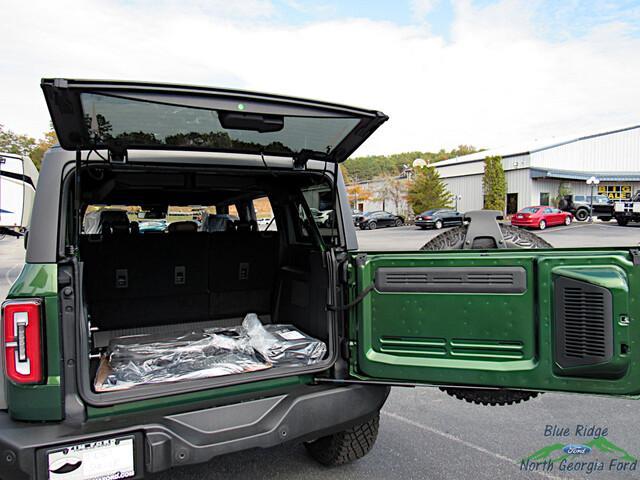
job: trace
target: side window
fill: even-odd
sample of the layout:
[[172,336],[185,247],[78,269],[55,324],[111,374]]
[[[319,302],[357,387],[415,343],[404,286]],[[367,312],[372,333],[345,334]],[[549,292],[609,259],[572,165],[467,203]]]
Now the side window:
[[319,185],[302,189],[302,193],[312,215],[315,223],[325,243],[329,245],[332,244],[333,239],[337,234],[337,225],[335,212],[333,208],[333,192],[329,185]]
[[552,213],[552,209],[550,208],[545,208],[543,212],[543,213],[548,214],[548,213]]
[[277,231],[277,225],[273,210],[269,198],[265,196],[253,200],[253,206],[258,226],[259,231]]

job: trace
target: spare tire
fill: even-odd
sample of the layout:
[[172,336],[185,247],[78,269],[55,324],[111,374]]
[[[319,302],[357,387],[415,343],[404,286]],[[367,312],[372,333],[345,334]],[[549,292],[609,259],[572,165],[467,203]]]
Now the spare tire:
[[[484,405],[509,405],[529,400],[538,396],[540,392],[505,389],[492,389],[449,387],[440,387],[441,390],[454,397],[469,402]],[[552,248],[552,245],[533,233],[513,226],[500,224],[506,248],[524,248],[528,249],[539,248]],[[425,244],[420,250],[435,251],[462,249],[467,235],[468,225],[457,227],[438,235]],[[479,238],[473,241],[472,249],[488,249],[497,248],[494,240],[489,238]]]
[[[506,248],[524,248],[528,249],[537,248],[551,248],[553,246],[537,235],[527,230],[509,225],[500,224]],[[466,237],[468,226],[464,225],[452,229],[436,236],[422,246],[420,250],[431,250],[431,251],[464,249],[463,248]],[[491,239],[487,238],[477,238],[474,242],[471,248],[476,249],[487,249],[496,248],[495,242]]]

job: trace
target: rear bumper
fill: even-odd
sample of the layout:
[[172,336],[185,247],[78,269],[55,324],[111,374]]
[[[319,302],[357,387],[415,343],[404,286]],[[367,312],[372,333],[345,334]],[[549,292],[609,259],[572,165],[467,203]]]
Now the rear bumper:
[[172,467],[206,462],[216,456],[257,447],[264,448],[292,441],[307,441],[346,429],[372,416],[382,407],[389,393],[389,387],[368,385],[332,386],[303,386],[291,393],[234,404],[187,412],[155,416],[141,414],[123,419],[115,418],[73,426],[65,424],[37,424],[12,421],[6,412],[0,412],[0,478],[4,480],[47,479],[46,450],[53,447],[117,436],[135,434],[138,442],[137,448],[144,473],[158,472]]
[[537,227],[539,222],[539,221],[533,222],[535,221],[519,221],[511,219],[511,225],[521,227]]
[[434,221],[430,220],[431,221],[420,220],[416,220],[415,223],[416,226],[423,227],[433,227],[435,223]]

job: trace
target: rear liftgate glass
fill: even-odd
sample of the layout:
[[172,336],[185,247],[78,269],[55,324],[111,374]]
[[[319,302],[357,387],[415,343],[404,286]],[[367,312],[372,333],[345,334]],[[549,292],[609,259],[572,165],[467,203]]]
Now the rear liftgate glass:
[[355,316],[351,332],[351,367],[353,376],[362,380],[376,380],[408,383],[577,392],[616,395],[634,395],[640,393],[638,329],[634,321],[639,315],[637,302],[632,293],[639,290],[638,267],[630,251],[582,250],[519,250],[465,251],[361,254],[354,259],[357,293],[369,286],[375,287],[353,311]]

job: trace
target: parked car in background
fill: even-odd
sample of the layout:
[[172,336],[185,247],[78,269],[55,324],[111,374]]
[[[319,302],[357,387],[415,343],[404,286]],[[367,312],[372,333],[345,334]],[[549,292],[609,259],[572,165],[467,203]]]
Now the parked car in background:
[[522,209],[513,216],[510,223],[515,226],[530,228],[536,228],[543,230],[549,226],[560,225],[570,225],[573,219],[573,215],[569,212],[562,211],[557,208],[546,206],[530,206]]
[[[560,199],[558,206],[560,210],[567,212],[572,213],[576,220],[583,221],[589,217],[591,208],[591,195],[566,195]],[[606,195],[593,195],[593,216],[603,221],[608,221],[612,219],[614,215],[613,208],[613,201],[609,199]]]
[[433,210],[428,210],[416,216],[415,221],[415,225],[423,229],[429,228],[440,229],[446,226],[454,226],[463,225],[464,219],[463,214],[451,209],[431,209]]
[[405,219],[401,216],[384,211],[373,211],[371,212],[367,212],[355,218],[354,224],[364,231],[366,229],[371,230],[381,227],[397,227],[403,225]]
[[331,223],[331,216],[332,210],[321,210],[314,208],[309,208],[314,218],[315,223],[322,227],[330,227]]

